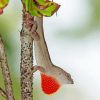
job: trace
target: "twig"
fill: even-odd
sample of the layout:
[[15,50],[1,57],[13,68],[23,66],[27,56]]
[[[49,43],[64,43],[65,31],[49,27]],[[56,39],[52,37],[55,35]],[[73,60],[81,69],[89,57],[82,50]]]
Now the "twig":
[[0,95],[4,97],[5,99],[6,97],[6,93],[0,86]]
[[14,100],[13,91],[12,87],[12,83],[10,74],[8,65],[7,60],[7,59],[4,48],[3,42],[0,36],[0,53],[1,67],[4,80],[5,88],[5,89],[7,97],[7,100]]
[[30,15],[23,10],[23,22],[22,29],[20,34],[21,46],[21,62],[20,66],[21,78],[21,96],[22,100],[33,100],[33,86],[32,88],[33,82],[33,72],[32,74],[33,70],[32,72],[33,67],[32,69],[33,63],[33,40],[30,34],[27,30],[27,28],[25,26],[28,21],[27,20],[27,19]]

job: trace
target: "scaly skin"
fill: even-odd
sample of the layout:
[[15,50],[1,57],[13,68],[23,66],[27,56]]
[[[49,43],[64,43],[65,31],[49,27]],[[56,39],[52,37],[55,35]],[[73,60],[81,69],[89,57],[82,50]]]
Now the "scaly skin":
[[[48,50],[44,36],[43,27],[43,18],[40,18],[36,17],[35,19],[35,23],[33,27],[32,27],[30,31],[31,33],[32,38],[33,36],[34,41],[35,55],[36,61],[38,66],[36,67],[34,71],[35,71],[39,70],[41,73],[41,81],[42,89],[44,92],[44,93],[48,94],[52,94],[58,90],[59,90],[60,86],[64,84],[73,84],[73,79],[72,79],[70,74],[65,71],[61,68],[57,66],[54,65],[51,60],[49,54]],[[35,32],[33,31],[36,30]]]

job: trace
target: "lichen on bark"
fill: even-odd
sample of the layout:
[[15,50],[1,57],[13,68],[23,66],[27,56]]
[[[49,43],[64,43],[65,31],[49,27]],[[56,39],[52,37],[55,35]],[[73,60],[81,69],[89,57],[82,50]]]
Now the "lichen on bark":
[[26,26],[25,28],[27,17],[27,16],[31,16],[23,10],[23,20],[22,29],[20,34],[21,46],[21,61],[20,65],[21,79],[21,99],[24,100],[33,100],[33,86],[32,88],[33,82],[33,66],[32,68],[33,64],[33,40],[29,32],[28,33]]

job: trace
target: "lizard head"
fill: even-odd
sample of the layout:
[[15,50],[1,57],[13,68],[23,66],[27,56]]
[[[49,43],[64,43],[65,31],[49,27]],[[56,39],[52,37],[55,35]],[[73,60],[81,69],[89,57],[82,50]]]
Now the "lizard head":
[[65,84],[73,84],[73,78],[72,80],[71,75],[59,67],[55,66],[49,68],[51,69],[47,69],[40,66],[39,66],[35,68],[41,72],[41,86],[44,93],[49,95],[52,94],[53,94],[58,91],[61,86]]
[[51,74],[52,72],[51,76],[52,75],[58,80],[61,85],[68,84],[73,84],[74,83],[72,78],[71,75],[60,67],[53,65],[53,67],[51,67]]
[[73,84],[73,81],[70,74],[68,72],[67,74],[64,72],[59,74],[58,72],[54,72],[58,74],[51,73],[51,74],[46,73],[48,74],[44,73],[41,73],[41,85],[42,89],[45,94],[50,94],[48,95],[53,94],[58,91],[61,86],[65,84]]

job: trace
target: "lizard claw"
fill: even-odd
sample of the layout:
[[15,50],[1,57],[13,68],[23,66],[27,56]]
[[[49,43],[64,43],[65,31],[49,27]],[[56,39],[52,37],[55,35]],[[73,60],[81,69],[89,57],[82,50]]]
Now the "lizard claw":
[[37,22],[35,20],[34,23],[32,26],[30,32],[31,30],[31,37],[35,40],[39,40],[39,36],[37,32],[36,32],[38,25],[37,27]]

